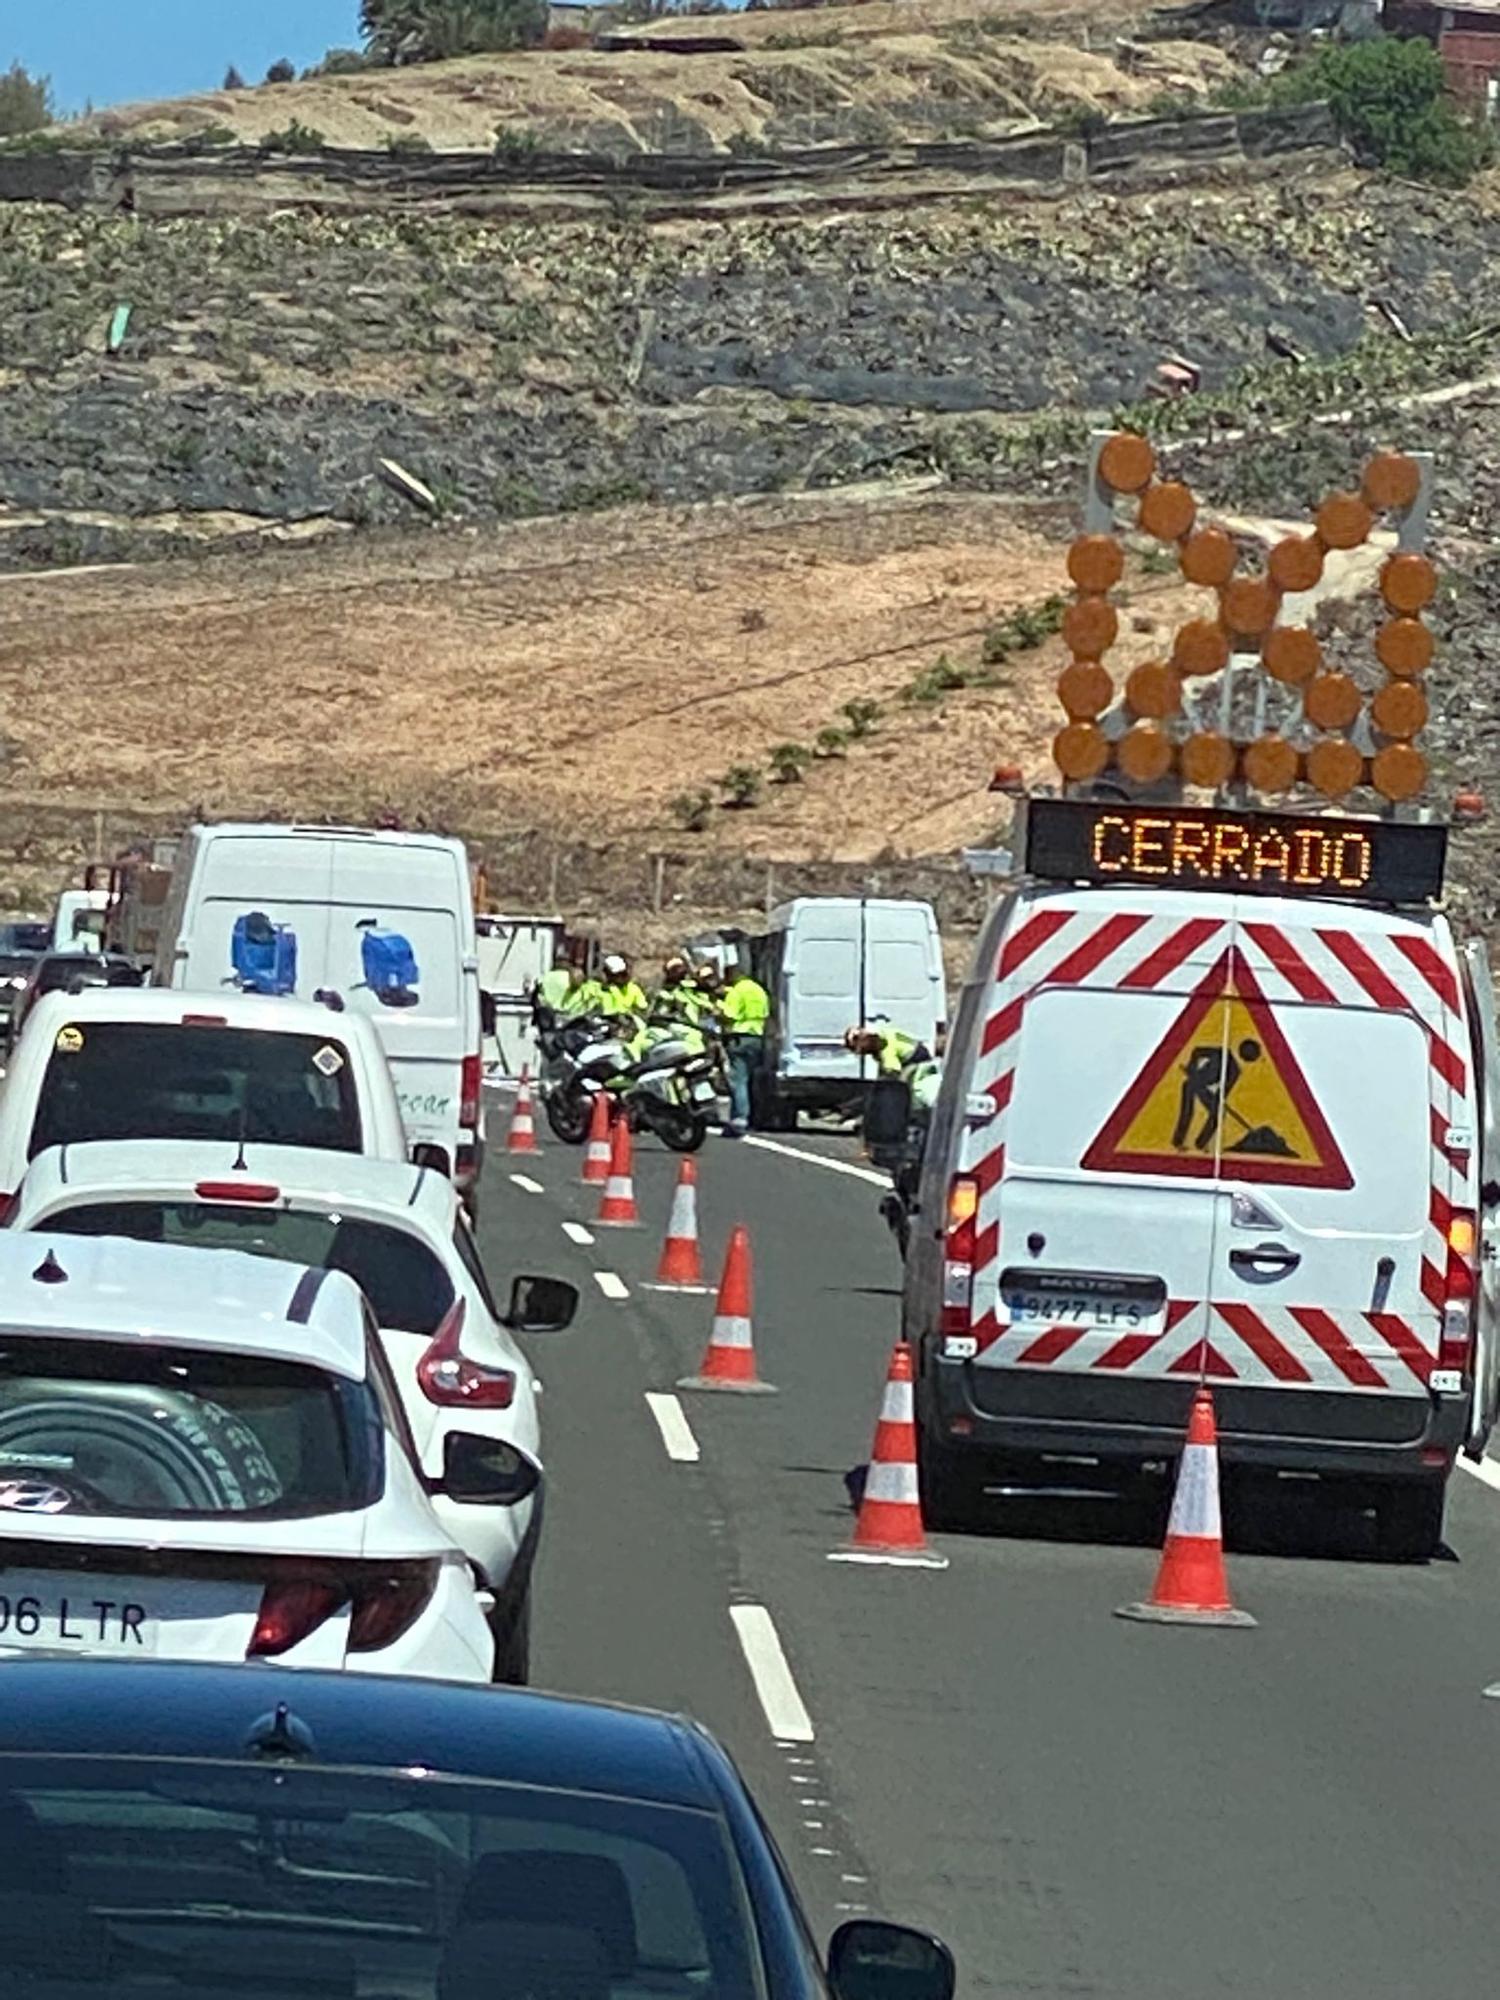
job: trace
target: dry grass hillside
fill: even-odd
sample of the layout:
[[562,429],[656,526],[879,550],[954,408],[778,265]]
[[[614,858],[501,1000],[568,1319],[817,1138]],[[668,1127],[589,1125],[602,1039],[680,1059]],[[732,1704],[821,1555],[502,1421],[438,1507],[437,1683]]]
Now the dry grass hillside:
[[1084,8],[1077,0],[876,0],[869,6],[681,19],[652,26],[667,38],[697,31],[741,46],[683,57],[650,49],[542,51],[332,77],[113,108],[83,122],[79,134],[148,141],[183,139],[210,130],[255,144],[296,122],[338,148],[368,148],[424,141],[436,150],[490,150],[499,130],[548,150],[701,151],[759,144],[863,143],[964,134],[998,136],[1071,114],[1141,112],[1155,101],[1200,99],[1235,72],[1231,58],[1207,42],[1129,38],[1149,10],[1128,0]]

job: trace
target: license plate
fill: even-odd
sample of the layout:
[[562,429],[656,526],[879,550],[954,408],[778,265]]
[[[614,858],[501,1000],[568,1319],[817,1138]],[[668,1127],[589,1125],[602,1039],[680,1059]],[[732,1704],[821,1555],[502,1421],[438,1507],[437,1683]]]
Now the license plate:
[[1142,1327],[1153,1315],[1153,1308],[1144,1300],[1111,1298],[1082,1292],[1063,1294],[1007,1293],[1004,1298],[1005,1314],[1015,1324],[1037,1323],[1118,1327],[1124,1330]]
[[153,1610],[131,1580],[103,1577],[65,1578],[48,1572],[0,1572],[0,1651],[30,1650],[144,1657],[157,1652],[159,1625]]
[[700,1104],[710,1103],[714,1101],[717,1095],[714,1085],[706,1079],[700,1079],[693,1084],[691,1092],[693,1101]]

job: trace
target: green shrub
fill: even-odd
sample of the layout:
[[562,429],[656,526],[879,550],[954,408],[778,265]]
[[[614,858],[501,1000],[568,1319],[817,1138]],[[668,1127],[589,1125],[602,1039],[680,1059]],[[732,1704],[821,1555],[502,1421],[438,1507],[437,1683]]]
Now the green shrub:
[[753,806],[758,800],[762,787],[762,774],[756,767],[744,764],[729,767],[718,782],[725,796],[725,804],[732,809],[743,809]]
[[1489,161],[1493,150],[1488,137],[1460,117],[1448,92],[1442,59],[1434,46],[1425,40],[1382,37],[1366,42],[1324,46],[1308,61],[1295,65],[1268,82],[1261,101],[1274,106],[1326,99],[1340,132],[1351,142],[1360,158],[1402,176],[1458,187]]
[[802,781],[805,768],[812,760],[813,753],[804,745],[793,742],[785,742],[772,747],[769,753],[769,760],[775,780],[779,783],[793,783]]
[[856,697],[842,704],[841,713],[847,718],[849,735],[857,740],[872,734],[881,715],[881,708],[879,702],[867,697]]
[[495,158],[503,160],[526,160],[540,151],[540,139],[534,131],[526,127],[501,128],[496,131],[493,150]]
[[824,759],[842,758],[846,753],[848,738],[848,732],[836,726],[827,726],[820,730],[815,739],[815,756]]
[[290,154],[307,154],[322,151],[326,144],[325,136],[320,130],[304,125],[294,117],[286,127],[267,132],[258,143],[258,150],[263,154],[285,153]]
[[431,143],[423,134],[415,132],[391,132],[386,134],[384,142],[387,153],[395,158],[430,156],[434,150]]
[[970,677],[967,671],[955,663],[944,653],[932,666],[921,671],[901,691],[900,699],[915,705],[933,705],[940,701],[945,693],[968,686]]
[[675,821],[685,830],[693,832],[704,832],[709,824],[713,807],[712,795],[705,790],[680,793],[670,802],[669,809]]

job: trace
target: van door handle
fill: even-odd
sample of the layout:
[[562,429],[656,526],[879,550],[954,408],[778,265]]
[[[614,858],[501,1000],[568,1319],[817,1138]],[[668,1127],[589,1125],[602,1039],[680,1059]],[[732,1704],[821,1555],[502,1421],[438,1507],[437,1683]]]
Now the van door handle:
[[1300,1254],[1276,1243],[1264,1243],[1253,1247],[1232,1249],[1229,1254],[1230,1267],[1239,1275],[1253,1282],[1269,1282],[1297,1270],[1301,1260]]

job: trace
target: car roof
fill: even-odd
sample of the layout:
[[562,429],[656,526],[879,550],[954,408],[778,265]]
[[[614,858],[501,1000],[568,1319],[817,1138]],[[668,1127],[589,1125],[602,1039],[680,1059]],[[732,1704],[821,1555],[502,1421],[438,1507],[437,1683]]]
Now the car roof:
[[233,1140],[140,1139],[90,1141],[52,1147],[35,1157],[26,1171],[27,1196],[42,1201],[136,1188],[191,1195],[201,1181],[274,1185],[294,1204],[355,1206],[413,1216],[450,1234],[457,1200],[453,1184],[443,1175],[427,1167],[328,1150],[247,1142],[243,1149]]
[[71,1236],[46,1231],[0,1231],[0,1334],[32,1332],[79,1339],[160,1341],[172,1345],[308,1363],[354,1380],[362,1380],[366,1372],[364,1307],[361,1294],[350,1277],[232,1251],[145,1244],[118,1238]]
[[385,829],[347,825],[314,823],[200,822],[190,830],[198,838],[275,838],[340,839],[367,842],[372,846],[419,848],[464,852],[463,843],[455,837],[430,831]]
[[89,988],[77,994],[49,993],[38,1000],[28,1022],[49,1022],[126,1021],[167,1024],[214,1024],[284,1034],[320,1035],[346,1044],[363,1035],[375,1032],[362,1014],[336,1011],[318,1003],[287,997],[233,993],[197,993],[169,988],[148,986],[133,988]]
[[4,1671],[7,1700],[0,1708],[0,1754],[201,1758],[254,1762],[283,1702],[287,1706],[286,1736],[311,1735],[311,1751],[303,1765],[475,1778],[716,1811],[723,1805],[719,1785],[729,1768],[709,1736],[684,1718],[570,1697],[433,1680],[260,1666],[95,1660],[7,1660]]

